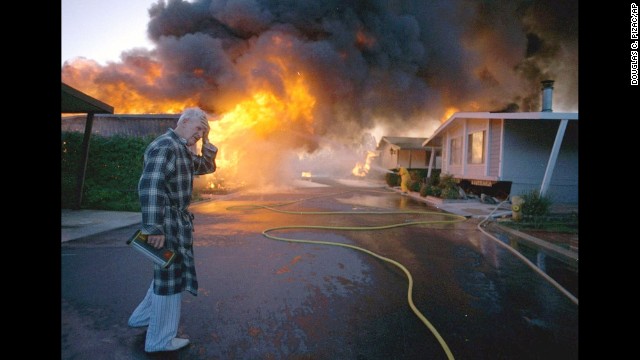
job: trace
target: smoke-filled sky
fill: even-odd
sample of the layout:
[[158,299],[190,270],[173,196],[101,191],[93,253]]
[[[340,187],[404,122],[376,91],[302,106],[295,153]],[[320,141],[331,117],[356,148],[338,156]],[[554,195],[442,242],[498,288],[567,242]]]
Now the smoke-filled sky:
[[255,134],[256,139],[241,141],[245,147],[259,140],[274,143],[267,146],[303,150],[309,155],[332,145],[345,146],[360,143],[372,134],[379,140],[382,135],[428,137],[438,125],[455,111],[540,111],[541,80],[554,79],[553,111],[575,112],[578,108],[578,2],[557,0],[487,0],[483,1],[445,0],[392,0],[360,1],[336,0],[194,0],[158,0],[149,7],[146,30],[151,47],[126,49],[118,55],[120,60],[104,64],[89,58],[70,60],[62,65],[62,81],[114,106],[116,113],[177,113],[187,106],[197,105],[218,117],[221,133],[233,125],[245,128],[244,135]]

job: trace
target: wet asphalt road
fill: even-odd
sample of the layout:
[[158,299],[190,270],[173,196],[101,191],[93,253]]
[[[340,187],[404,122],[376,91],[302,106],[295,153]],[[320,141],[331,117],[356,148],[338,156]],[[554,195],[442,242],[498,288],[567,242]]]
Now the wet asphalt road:
[[[195,256],[200,289],[197,298],[184,292],[179,335],[191,339],[190,346],[175,352],[148,354],[143,352],[145,328],[127,328],[127,318],[146,292],[152,278],[152,263],[124,243],[137,226],[116,230],[63,244],[61,252],[61,357],[67,359],[446,359],[446,354],[436,337],[412,311],[407,302],[407,278],[399,268],[357,250],[327,245],[293,243],[271,240],[262,235],[264,229],[288,225],[351,226],[374,226],[428,219],[444,219],[443,215],[319,215],[284,214],[264,209],[234,210],[229,207],[241,205],[267,205],[305,199],[277,209],[299,212],[312,211],[350,211],[411,210],[439,212],[425,204],[383,189],[334,187],[306,188],[267,194],[238,193],[226,198],[195,204],[191,209],[195,214]],[[402,263],[414,278],[413,300],[415,305],[434,327],[457,359],[578,359],[578,307],[519,260],[476,229],[477,219],[460,223],[402,227],[372,231],[353,231],[297,229],[271,233],[289,238],[338,242],[362,247]]]

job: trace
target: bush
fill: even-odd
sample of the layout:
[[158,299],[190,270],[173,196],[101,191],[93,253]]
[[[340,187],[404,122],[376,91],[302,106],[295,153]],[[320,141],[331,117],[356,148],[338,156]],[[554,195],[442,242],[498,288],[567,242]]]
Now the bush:
[[421,197],[426,197],[428,192],[429,185],[426,184],[426,183],[422,183],[420,187],[419,193]]
[[432,196],[439,197],[442,193],[441,189],[436,186],[430,185],[427,183],[423,183],[420,188],[420,196],[424,197],[428,196]]
[[439,187],[435,186],[430,186],[432,187],[429,187],[431,194],[429,194],[429,195],[437,197],[441,197],[442,193],[442,191]]
[[541,196],[538,190],[533,190],[520,196],[525,200],[521,207],[522,214],[524,220],[531,221],[535,226],[537,228],[541,227],[547,216],[549,215],[552,202],[551,198],[546,196]]
[[[441,169],[432,169],[431,177],[427,177],[428,169],[413,169],[408,171],[411,177],[411,181],[408,185],[410,191],[415,192],[419,192],[421,197],[430,196],[440,197],[446,199],[458,199],[460,196],[458,188],[458,185],[452,175],[448,175],[448,174],[441,176]],[[385,176],[385,180],[388,186],[393,187],[401,185],[401,178],[397,172],[392,173],[387,173]]]
[[409,190],[413,192],[417,192],[420,191],[421,185],[421,184],[420,180],[411,180],[411,181],[409,184]]
[[437,186],[440,180],[441,169],[432,169],[432,172],[430,177],[426,179],[426,183],[429,185],[433,186]]
[[441,189],[441,193],[440,197],[444,199],[458,199],[460,196],[457,183],[451,174],[446,174],[441,176],[438,184],[438,188]]
[[411,179],[418,182],[423,182],[427,175],[428,169],[413,169],[409,171]]
[[443,189],[440,197],[444,199],[458,199],[460,198],[460,194],[458,190],[454,188],[446,188],[444,189]]
[[[144,149],[154,139],[150,136],[146,138],[118,136],[108,137],[92,134],[83,190],[82,208],[122,211],[140,211],[140,207],[137,192],[137,186],[142,170]],[[61,208],[72,208],[76,206],[77,200],[77,181],[79,167],[82,155],[82,146],[83,134],[75,132],[62,132],[61,137]]]
[[385,181],[388,186],[393,187],[400,186],[401,180],[401,178],[397,172],[392,172],[394,173],[386,173],[385,176]]

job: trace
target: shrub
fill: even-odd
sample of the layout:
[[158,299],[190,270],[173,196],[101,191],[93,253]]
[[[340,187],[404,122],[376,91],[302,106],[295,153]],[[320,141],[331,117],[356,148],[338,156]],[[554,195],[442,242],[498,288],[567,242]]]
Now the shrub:
[[441,176],[437,187],[441,189],[441,193],[440,197],[444,199],[458,199],[460,195],[458,190],[458,186],[453,176],[449,174],[446,174]]
[[421,197],[426,197],[428,195],[428,191],[429,185],[425,183],[424,183],[422,184],[421,184],[419,192]]
[[423,182],[423,181],[426,177],[426,175],[428,171],[428,169],[413,169],[409,171],[412,180],[419,182]]
[[460,194],[458,190],[454,188],[446,188],[442,190],[442,193],[440,197],[444,199],[458,199],[460,198]]
[[413,192],[417,192],[420,191],[421,186],[421,182],[418,180],[411,180],[411,181],[409,184],[409,190]]
[[441,197],[442,193],[442,191],[439,187],[435,186],[430,186],[432,187],[429,187],[431,194],[428,194],[437,197]]
[[[124,211],[140,211],[137,189],[137,184],[142,171],[144,149],[154,139],[150,137],[146,138],[118,136],[108,137],[92,134],[83,190],[83,195],[81,207],[85,208]],[[77,179],[79,166],[82,155],[82,146],[83,134],[75,132],[62,132],[61,137],[61,208],[74,208],[77,201]]]
[[396,171],[392,173],[386,173],[385,176],[385,181],[388,186],[393,187],[400,186],[401,180],[401,178]]
[[422,197],[431,196],[440,197],[441,193],[442,195],[442,190],[436,186],[430,185],[423,183],[420,188],[420,194]]
[[521,207],[522,214],[524,219],[533,222],[536,228],[541,227],[546,218],[549,214],[552,201],[550,197],[546,196],[541,196],[538,190],[532,190],[527,193],[521,195],[524,201]]
[[432,186],[436,186],[439,184],[440,178],[441,169],[432,169],[432,172],[430,177],[426,179],[427,184]]

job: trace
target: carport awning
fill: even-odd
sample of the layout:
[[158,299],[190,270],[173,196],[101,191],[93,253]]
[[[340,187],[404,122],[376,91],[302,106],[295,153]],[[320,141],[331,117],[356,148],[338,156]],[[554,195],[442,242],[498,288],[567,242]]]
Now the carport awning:
[[93,117],[95,113],[104,113],[113,114],[114,110],[113,106],[109,105],[90,96],[64,83],[61,83],[61,113],[87,113],[87,117],[86,122],[83,141],[82,157],[78,173],[78,183],[76,208],[79,209],[81,207],[86,168],[87,166],[90,138],[92,129]]
[[61,83],[61,113],[106,113],[113,114],[114,110],[113,106],[111,106],[65,84],[66,83]]

